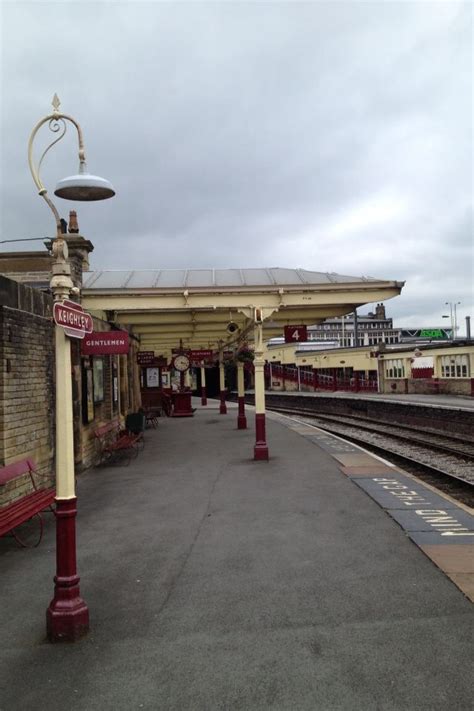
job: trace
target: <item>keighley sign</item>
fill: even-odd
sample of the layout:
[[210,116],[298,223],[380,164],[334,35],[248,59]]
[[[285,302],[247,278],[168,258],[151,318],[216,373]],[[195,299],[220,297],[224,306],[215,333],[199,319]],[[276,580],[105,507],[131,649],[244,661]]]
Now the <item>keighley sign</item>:
[[69,300],[63,300],[65,301],[55,302],[53,308],[53,319],[56,324],[64,329],[66,335],[70,337],[83,339],[87,333],[91,333],[93,329],[93,320],[91,315],[83,310],[81,305]]
[[82,346],[81,350],[83,355],[104,355],[127,354],[129,350],[129,334],[125,331],[113,331],[109,332],[93,332],[87,335],[82,342]]

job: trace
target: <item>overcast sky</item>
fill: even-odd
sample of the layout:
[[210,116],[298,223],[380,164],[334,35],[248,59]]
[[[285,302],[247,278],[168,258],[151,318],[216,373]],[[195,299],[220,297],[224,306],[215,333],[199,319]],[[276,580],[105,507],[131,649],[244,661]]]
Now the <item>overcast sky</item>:
[[[83,127],[89,171],[108,178],[118,193],[112,200],[88,204],[57,201],[63,215],[77,208],[82,234],[94,243],[91,269],[234,267],[292,267],[407,281],[401,296],[386,303],[396,325],[448,326],[446,302],[459,302],[458,321],[463,335],[465,315],[472,314],[473,248],[473,70],[473,5],[469,2],[200,2],[16,2],[2,2],[1,240],[53,236],[55,222],[45,203],[37,195],[26,161],[28,138],[35,123],[50,112],[53,93],[58,92],[62,111],[73,116]],[[41,176],[52,195],[56,180],[77,171],[76,139],[71,126],[65,138],[45,158]],[[41,242],[0,244],[0,251],[41,248]],[[38,156],[51,139],[46,127],[37,139]]]

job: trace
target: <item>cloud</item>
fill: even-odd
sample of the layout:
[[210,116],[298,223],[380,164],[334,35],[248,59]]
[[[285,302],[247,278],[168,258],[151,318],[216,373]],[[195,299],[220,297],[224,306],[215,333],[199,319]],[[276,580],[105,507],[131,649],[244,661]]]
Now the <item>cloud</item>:
[[[402,295],[387,306],[397,318],[431,320],[445,301],[461,301],[464,316],[472,307],[472,11],[470,3],[409,2],[228,3],[72,2],[4,3],[2,39],[1,239],[42,236],[53,233],[52,215],[37,196],[26,163],[27,140],[36,121],[48,112],[53,92],[60,94],[62,110],[78,119],[83,127],[90,170],[113,181],[117,197],[103,203],[61,205],[62,214],[77,208],[82,231],[95,245],[92,268],[287,266],[408,281]],[[75,132],[69,129],[66,138],[46,156],[43,179],[51,192],[57,179],[76,170],[77,154]]]

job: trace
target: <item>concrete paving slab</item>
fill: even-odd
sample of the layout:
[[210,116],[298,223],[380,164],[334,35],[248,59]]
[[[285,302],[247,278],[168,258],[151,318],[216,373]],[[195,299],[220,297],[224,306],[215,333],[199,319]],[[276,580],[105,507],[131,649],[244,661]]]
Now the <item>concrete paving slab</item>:
[[333,454],[334,458],[345,466],[362,466],[367,465],[373,462],[373,458],[363,452],[356,450],[344,452],[334,451]]
[[422,545],[421,548],[426,555],[437,565],[446,572],[450,574],[465,573],[474,574],[474,544],[467,546],[460,544],[454,544],[448,548],[444,546],[434,545]]
[[474,573],[450,573],[449,577],[455,584],[459,589],[461,589],[468,599],[474,602]]
[[389,477],[397,471],[394,467],[389,466],[382,463],[375,463],[377,464],[353,466],[344,466],[340,467],[343,473],[350,477],[358,477],[365,478],[377,476],[377,477],[382,476]]

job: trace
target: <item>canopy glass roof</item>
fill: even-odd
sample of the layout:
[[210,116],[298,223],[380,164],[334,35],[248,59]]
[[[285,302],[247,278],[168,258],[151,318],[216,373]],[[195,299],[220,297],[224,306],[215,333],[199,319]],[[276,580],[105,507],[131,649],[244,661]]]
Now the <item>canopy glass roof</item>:
[[335,273],[317,272],[300,269],[274,268],[249,268],[245,269],[191,269],[115,271],[113,270],[88,272],[84,276],[84,289],[105,289],[170,288],[211,288],[215,287],[291,285],[345,283],[381,281],[372,277],[339,275]]
[[[256,317],[263,318],[264,340],[283,335],[285,325],[310,325],[323,322],[326,318],[344,315],[365,304],[382,301],[398,295],[403,287],[403,282],[286,268],[260,268],[236,269],[198,269],[98,271],[85,273],[82,292],[82,303],[85,308],[123,328],[130,330],[139,337],[142,350],[154,350],[157,354],[169,352],[181,342],[185,348],[213,348],[232,347],[242,342],[253,340]],[[228,328],[230,322],[238,327],[235,331]]]

